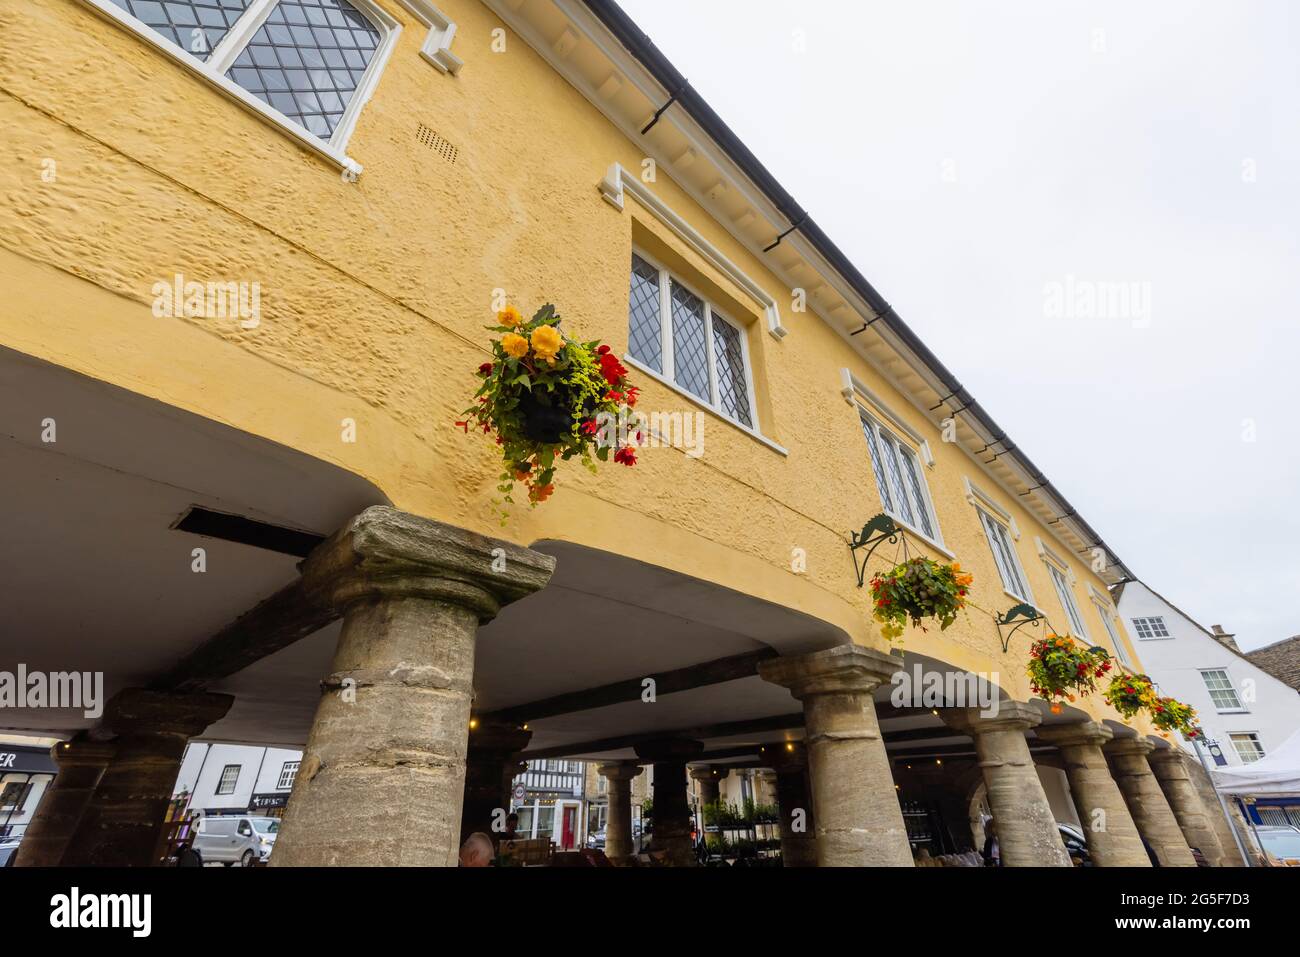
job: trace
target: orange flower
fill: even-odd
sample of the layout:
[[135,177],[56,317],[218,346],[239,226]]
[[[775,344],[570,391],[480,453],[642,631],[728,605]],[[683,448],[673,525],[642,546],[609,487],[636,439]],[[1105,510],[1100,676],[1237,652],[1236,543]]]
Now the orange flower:
[[521,336],[513,333],[505,335],[502,339],[502,346],[505,352],[509,355],[516,358],[522,358],[527,355],[529,348],[528,341]]
[[532,333],[531,342],[532,347],[537,356],[554,366],[556,355],[563,345],[563,340],[560,334],[552,325],[541,325]]
[[509,305],[504,309],[499,311],[497,315],[498,323],[503,326],[511,327],[515,327],[523,321],[522,313],[513,305]]

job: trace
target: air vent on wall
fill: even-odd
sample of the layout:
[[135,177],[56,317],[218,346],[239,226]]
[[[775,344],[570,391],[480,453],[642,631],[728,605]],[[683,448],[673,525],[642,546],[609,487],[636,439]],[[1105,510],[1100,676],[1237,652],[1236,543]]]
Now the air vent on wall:
[[443,159],[451,163],[455,163],[458,155],[458,148],[431,128],[422,123],[417,125],[417,140],[422,144],[438,153]]
[[171,528],[197,535],[239,543],[293,556],[305,558],[325,538],[320,535],[270,524],[241,516],[217,512],[198,506],[192,506]]

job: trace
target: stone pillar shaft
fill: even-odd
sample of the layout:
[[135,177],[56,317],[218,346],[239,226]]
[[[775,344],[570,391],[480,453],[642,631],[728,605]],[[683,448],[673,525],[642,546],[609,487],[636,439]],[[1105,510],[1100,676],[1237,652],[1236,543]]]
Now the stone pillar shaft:
[[1026,741],[1025,732],[1042,721],[1039,712],[1023,702],[1001,701],[996,713],[986,717],[976,708],[945,712],[941,717],[951,726],[972,736],[987,791],[987,797],[996,828],[1001,861],[1004,866],[1072,866]]
[[1150,862],[1122,794],[1111,773],[1101,748],[1113,735],[1107,727],[1093,722],[1038,728],[1037,737],[1057,746],[1061,754],[1069,781],[1072,798],[1087,838],[1090,855],[1094,864],[1100,867],[1150,867]]
[[1172,810],[1148,763],[1147,756],[1154,746],[1144,739],[1126,738],[1112,741],[1103,749],[1110,761],[1113,775],[1124,797],[1138,831],[1151,847],[1162,867],[1195,866],[1195,861]]
[[664,853],[667,863],[676,866],[690,866],[696,862],[695,852],[691,842],[691,818],[686,785],[686,762],[702,750],[701,742],[679,739],[666,739],[637,745],[635,749],[638,757],[653,763],[653,827],[651,845],[653,851]]
[[60,863],[99,781],[113,754],[113,744],[85,739],[61,742],[52,747],[51,756],[58,767],[58,772],[44,794],[37,810],[25,831],[14,861],[14,866],[50,867]]
[[632,829],[631,800],[632,779],[642,773],[642,767],[628,764],[599,765],[597,771],[608,780],[608,798],[605,853],[607,858],[614,862],[622,862],[635,855]]
[[480,623],[491,619],[501,606],[545,586],[555,564],[550,557],[386,507],[370,507],[319,547],[303,563],[303,587],[321,602],[343,610],[343,627],[277,841],[272,866],[386,865],[457,866],[476,633]]
[[[1208,810],[1204,805],[1191,778],[1180,748],[1157,749],[1148,756],[1148,762],[1175,816],[1189,846],[1199,849],[1211,867],[1225,866],[1225,853]],[[1216,806],[1212,812],[1218,814],[1220,809]]]
[[796,658],[778,658],[760,664],[760,674],[767,680],[785,686],[803,703],[809,772],[812,784],[819,866],[912,866],[912,857],[888,759],[878,725],[872,691],[899,669],[897,658],[856,645],[846,645]]
[[187,741],[226,714],[234,700],[228,695],[205,693],[176,693],[129,689],[118,694],[105,708],[104,725],[116,733],[113,756],[100,778],[60,862],[66,866],[152,866],[158,863],[157,849]]
[[791,767],[776,770],[776,789],[779,812],[779,830],[783,867],[817,867],[817,845],[814,815],[809,797],[806,770],[802,767]]

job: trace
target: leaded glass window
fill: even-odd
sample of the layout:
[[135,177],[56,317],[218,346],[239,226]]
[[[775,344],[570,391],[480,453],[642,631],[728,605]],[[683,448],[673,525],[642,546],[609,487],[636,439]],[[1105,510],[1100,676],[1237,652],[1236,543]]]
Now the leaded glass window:
[[346,0],[106,0],[155,33],[208,65],[212,73],[219,74],[320,139],[329,142],[349,114],[349,107],[385,39],[385,29],[360,8],[363,4]]
[[915,451],[908,446],[864,412],[860,412],[878,490],[886,513],[914,528],[929,538],[937,539],[936,526]]
[[1055,589],[1075,635],[1082,638],[1087,638],[1087,631],[1080,612],[1075,601],[1065,574],[1051,561],[1045,561]]
[[1011,594],[1027,602],[1033,602],[1007,526],[993,517],[978,506],[976,510],[979,516],[994,558],[1004,589]]
[[632,254],[628,309],[628,356],[744,428],[757,428],[751,395],[745,330],[716,311],[710,302],[640,254]]

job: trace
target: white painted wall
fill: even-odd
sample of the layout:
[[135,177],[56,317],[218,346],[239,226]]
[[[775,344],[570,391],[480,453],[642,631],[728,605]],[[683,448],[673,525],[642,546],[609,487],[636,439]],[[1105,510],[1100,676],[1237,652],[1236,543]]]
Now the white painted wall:
[[[1146,673],[1157,683],[1160,691],[1195,707],[1207,736],[1219,743],[1231,767],[1242,764],[1228,736],[1232,733],[1256,732],[1267,755],[1300,727],[1300,697],[1296,691],[1223,646],[1195,622],[1184,615],[1141,582],[1126,583],[1118,607]],[[1245,710],[1241,713],[1219,712],[1214,705],[1200,671],[1206,669],[1225,669]],[[1171,637],[1158,639],[1141,639],[1132,619],[1161,616]],[[1172,738],[1190,752],[1195,749],[1175,734]]]
[[[190,808],[206,812],[247,810],[252,794],[288,794],[290,789],[277,787],[284,763],[301,760],[301,752],[296,750],[242,745],[216,744],[193,742],[187,748],[173,793],[189,790],[192,794]],[[240,771],[233,794],[216,795],[223,769],[228,765],[239,765]]]

